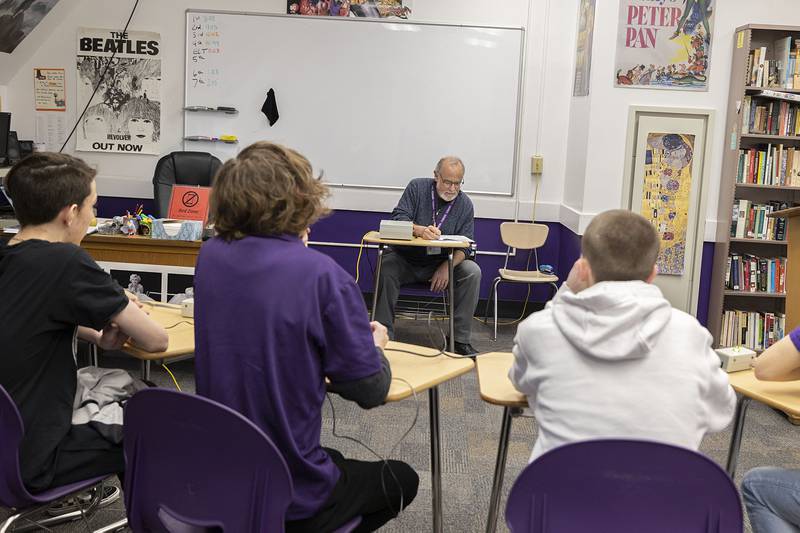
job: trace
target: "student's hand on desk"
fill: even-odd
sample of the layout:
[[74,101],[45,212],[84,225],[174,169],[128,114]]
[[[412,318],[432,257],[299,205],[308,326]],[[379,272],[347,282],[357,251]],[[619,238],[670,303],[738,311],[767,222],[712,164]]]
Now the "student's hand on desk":
[[376,321],[372,321],[370,324],[374,341],[375,346],[379,347],[384,350],[389,340],[387,327]]
[[442,292],[447,288],[449,281],[448,263],[445,261],[437,267],[431,279],[431,283],[430,290],[433,292]]
[[107,350],[120,350],[129,339],[129,337],[123,333],[116,324],[111,323],[102,330],[97,341],[97,346],[102,349]]

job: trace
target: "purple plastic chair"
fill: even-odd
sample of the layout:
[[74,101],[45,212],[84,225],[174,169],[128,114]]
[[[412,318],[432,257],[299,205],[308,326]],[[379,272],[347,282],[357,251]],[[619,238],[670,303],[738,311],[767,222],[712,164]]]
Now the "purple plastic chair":
[[[24,425],[16,405],[5,389],[0,385],[0,505],[10,508],[16,512],[0,524],[0,532],[7,532],[18,522],[41,510],[49,504],[79,492],[85,491],[102,482],[107,476],[97,477],[51,489],[32,495],[24,486],[21,476],[18,457],[19,446],[24,434]],[[77,510],[70,513],[36,521],[42,525],[52,525],[75,519],[82,516],[81,510]],[[90,513],[95,509],[99,499],[96,495],[82,513]]]
[[[279,451],[263,431],[236,411],[204,397],[168,390],[155,388],[140,391],[127,403],[124,416],[124,449],[126,464],[124,491],[129,527],[135,532],[171,533],[284,532],[284,515],[292,499],[292,483],[288,468]],[[338,531],[344,533],[351,530],[362,520],[358,517]]]
[[513,533],[643,532],[654,533],[741,533],[743,526],[742,510],[736,487],[723,469],[704,455],[684,448],[656,442],[633,440],[593,440],[566,445],[546,453],[525,468],[511,489],[506,510],[506,522]]

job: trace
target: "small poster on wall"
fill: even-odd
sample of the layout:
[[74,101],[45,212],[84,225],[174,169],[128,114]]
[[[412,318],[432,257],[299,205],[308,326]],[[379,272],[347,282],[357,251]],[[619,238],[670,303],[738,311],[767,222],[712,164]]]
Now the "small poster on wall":
[[575,71],[574,75],[573,96],[587,96],[589,93],[589,81],[591,66],[591,59],[593,39],[593,33],[595,14],[595,0],[581,0],[579,22],[577,36]]
[[161,114],[161,56],[160,33],[132,31],[124,33],[117,30],[80,28],[78,38],[77,71],[77,99],[78,109],[83,109],[90,100],[89,106],[77,129],[77,150],[114,153],[159,154]]
[[411,12],[410,0],[287,0],[287,14],[313,16],[370,17],[374,18],[395,17],[407,19]]
[[692,184],[692,168],[694,153],[695,135],[671,133],[648,133],[645,151],[644,175],[640,213],[651,222],[657,231],[660,239],[660,250],[657,262],[659,275],[683,275],[685,268],[689,202]]
[[707,90],[713,25],[714,0],[620,0],[619,21],[616,58],[615,86],[657,89]]
[[65,69],[61,68],[34,68],[34,91],[35,107],[36,111],[66,111],[65,73]]

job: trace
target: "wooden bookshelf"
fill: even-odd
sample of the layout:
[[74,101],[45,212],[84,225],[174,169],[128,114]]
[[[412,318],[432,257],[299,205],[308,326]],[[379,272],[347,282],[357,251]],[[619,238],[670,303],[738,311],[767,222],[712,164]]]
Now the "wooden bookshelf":
[[[740,112],[745,95],[754,101],[776,101],[759,95],[761,91],[768,90],[790,94],[800,94],[800,88],[786,89],[772,87],[750,86],[747,77],[747,67],[751,50],[767,46],[766,60],[775,61],[775,42],[790,36],[794,39],[800,39],[800,27],[756,24],[738,27],[734,34],[732,65],[725,131],[726,130],[718,211],[718,221],[730,221],[734,200],[748,200],[758,203],[781,202],[791,206],[800,202],[800,187],[743,183],[737,183],[740,150],[780,143],[796,148],[800,146],[800,136],[770,135],[743,132],[743,120],[750,120]],[[794,262],[788,258],[785,276],[786,293],[746,292],[727,290],[725,282],[729,254],[751,254],[766,257],[789,257],[791,231],[787,220],[787,241],[740,238],[730,238],[730,224],[719,228],[715,247],[709,304],[709,329],[714,337],[716,346],[720,346],[723,313],[728,310],[765,313],[784,313],[786,317],[785,334],[800,323],[800,313],[794,304],[800,291],[800,259]]]
[[786,293],[760,292],[759,291],[753,292],[743,291],[729,290],[724,291],[724,295],[730,297],[741,297],[764,298],[786,298]]
[[731,238],[729,242],[734,243],[762,244],[781,245],[786,245],[788,241],[784,240],[756,239],[757,238]]

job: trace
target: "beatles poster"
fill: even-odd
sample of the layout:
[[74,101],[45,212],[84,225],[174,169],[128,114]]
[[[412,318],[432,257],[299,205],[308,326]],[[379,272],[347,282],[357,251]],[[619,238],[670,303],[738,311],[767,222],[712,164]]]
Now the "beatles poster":
[[77,128],[77,150],[86,151],[114,153],[159,154],[161,114],[161,56],[160,33],[131,31],[123,33],[118,30],[80,28],[78,33],[77,78],[77,99],[78,109],[82,110],[91,99],[87,110]]
[[695,136],[691,134],[663,133],[648,133],[645,155],[644,178],[641,209],[641,214],[650,221],[658,233],[660,241],[660,250],[657,262],[659,275],[683,275],[685,268],[686,242],[688,223],[689,200],[693,178],[692,171],[695,141]]
[[287,14],[312,16],[367,17],[375,18],[396,17],[407,19],[411,12],[410,0],[287,0]]
[[620,0],[619,21],[616,58],[615,85],[619,87],[631,87],[659,89],[707,90],[713,21],[714,0]]

